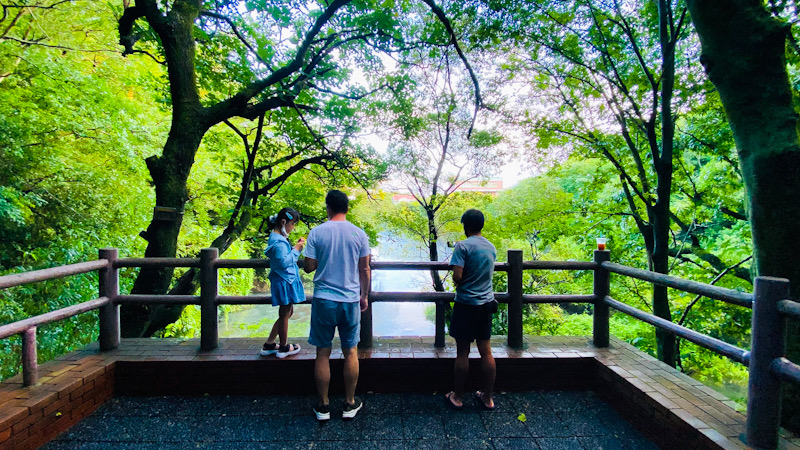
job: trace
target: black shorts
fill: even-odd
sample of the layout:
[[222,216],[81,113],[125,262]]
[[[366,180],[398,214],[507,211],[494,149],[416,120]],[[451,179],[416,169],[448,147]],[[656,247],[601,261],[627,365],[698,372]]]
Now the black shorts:
[[449,334],[458,341],[488,340],[491,336],[492,319],[495,301],[479,305],[469,305],[456,302],[453,309],[450,325]]

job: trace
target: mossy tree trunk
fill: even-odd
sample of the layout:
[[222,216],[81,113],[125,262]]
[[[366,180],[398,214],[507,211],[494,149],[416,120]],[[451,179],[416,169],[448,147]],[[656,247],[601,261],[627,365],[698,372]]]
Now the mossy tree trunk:
[[[172,103],[172,120],[170,132],[161,156],[148,158],[146,162],[154,184],[157,208],[170,208],[155,215],[147,229],[141,235],[148,242],[144,257],[175,257],[184,207],[188,199],[187,182],[195,155],[208,126],[205,120],[197,89],[194,65],[195,43],[192,32],[194,23],[200,12],[200,1],[194,0],[176,2],[171,12],[164,16],[153,1],[137,2],[137,6],[126,11],[131,22],[121,19],[121,37],[126,35],[123,25],[131,24],[139,17],[145,18],[161,38],[167,65]],[[138,294],[159,294],[167,291],[172,280],[174,268],[142,268],[131,291]],[[122,333],[125,338],[142,336],[150,321],[150,308],[143,305],[126,305],[121,312]]]
[[[792,297],[800,295],[800,238],[800,145],[798,117],[786,68],[786,44],[790,27],[769,14],[761,0],[687,0],[691,15],[702,45],[702,62],[709,77],[719,91],[736,143],[747,194],[748,217],[751,224],[756,274],[787,278],[792,282]],[[800,432],[800,387],[786,383],[783,405],[783,426]],[[788,323],[787,356],[795,362],[800,361],[800,322],[791,319]]]

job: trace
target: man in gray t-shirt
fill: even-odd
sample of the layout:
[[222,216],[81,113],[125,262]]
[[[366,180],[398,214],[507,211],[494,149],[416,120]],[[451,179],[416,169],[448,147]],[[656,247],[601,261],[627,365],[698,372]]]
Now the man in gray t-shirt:
[[467,239],[456,244],[450,262],[453,272],[453,280],[456,285],[456,297],[450,324],[450,335],[456,340],[457,354],[454,373],[455,389],[446,395],[445,402],[453,409],[460,410],[463,406],[464,387],[469,367],[469,355],[471,342],[475,339],[481,358],[481,366],[484,378],[484,389],[475,393],[476,400],[484,409],[491,410],[495,408],[492,397],[496,370],[490,344],[492,316],[496,309],[492,281],[494,265],[496,260],[496,248],[480,234],[484,224],[484,216],[479,210],[471,209],[463,214],[461,219]]
[[328,394],[330,378],[330,358],[334,333],[338,327],[344,361],[345,399],[342,418],[349,419],[354,418],[363,405],[362,400],[354,395],[359,373],[359,364],[356,346],[360,337],[360,312],[367,310],[370,281],[369,257],[370,251],[367,235],[364,231],[346,220],[349,204],[348,197],[342,191],[332,190],[325,196],[328,221],[310,231],[305,250],[305,271],[309,273],[315,270],[309,343],[316,346],[315,376],[319,397],[319,404],[313,409],[318,421],[330,420],[330,408]]

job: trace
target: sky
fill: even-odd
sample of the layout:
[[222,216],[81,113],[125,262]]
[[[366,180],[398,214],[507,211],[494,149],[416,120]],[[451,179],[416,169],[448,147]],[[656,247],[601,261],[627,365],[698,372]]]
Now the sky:
[[[514,157],[498,168],[496,172],[490,177],[493,179],[502,179],[504,189],[510,188],[522,180],[533,176],[537,174],[529,162],[524,157]],[[371,145],[377,151],[381,154],[385,154],[387,150],[387,141],[376,134],[369,134],[361,137],[364,143]]]

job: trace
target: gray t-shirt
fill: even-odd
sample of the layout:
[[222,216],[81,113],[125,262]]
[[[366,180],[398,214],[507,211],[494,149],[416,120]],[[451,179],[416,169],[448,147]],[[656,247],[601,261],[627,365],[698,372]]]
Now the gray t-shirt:
[[305,257],[317,259],[318,265],[314,277],[314,297],[322,299],[343,302],[358,302],[360,298],[360,282],[358,268],[358,262],[359,258],[370,255],[370,251],[368,237],[363,230],[347,221],[328,221],[316,227],[310,231],[305,249]]
[[451,266],[458,266],[463,268],[463,275],[462,282],[456,288],[456,301],[466,304],[475,305],[484,304],[494,300],[492,281],[494,266],[496,259],[496,250],[492,243],[481,236],[470,236],[466,240],[457,242],[453,251],[450,262]]

